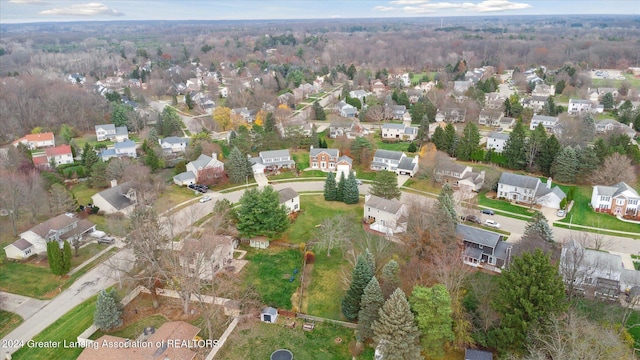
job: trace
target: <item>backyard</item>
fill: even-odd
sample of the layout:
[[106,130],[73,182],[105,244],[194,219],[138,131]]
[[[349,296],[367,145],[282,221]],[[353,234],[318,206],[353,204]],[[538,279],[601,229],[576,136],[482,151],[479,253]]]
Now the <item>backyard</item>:
[[303,295],[302,312],[310,315],[345,321],[342,317],[340,302],[345,292],[343,286],[341,269],[348,267],[340,249],[332,251],[331,256],[327,256],[326,251],[315,251],[315,261],[312,265],[312,270],[309,285],[306,290],[306,294]]

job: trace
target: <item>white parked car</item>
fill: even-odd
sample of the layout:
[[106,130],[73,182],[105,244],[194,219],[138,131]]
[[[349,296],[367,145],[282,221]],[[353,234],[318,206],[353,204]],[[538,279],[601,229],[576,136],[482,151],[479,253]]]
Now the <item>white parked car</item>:
[[566,215],[566,211],[562,209],[561,209],[557,211],[557,216],[560,217],[565,217]]
[[487,219],[486,221],[485,219],[484,225],[490,227],[498,229],[500,228],[500,224],[497,222],[496,221]]
[[208,195],[201,197],[199,201],[201,203],[207,202],[211,200],[211,197]]

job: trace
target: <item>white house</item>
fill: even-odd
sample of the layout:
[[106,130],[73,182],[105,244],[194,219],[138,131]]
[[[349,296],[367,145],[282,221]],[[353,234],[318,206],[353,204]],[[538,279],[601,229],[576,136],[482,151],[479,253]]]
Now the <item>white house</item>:
[[202,183],[209,182],[213,179],[221,174],[224,170],[224,163],[217,159],[217,154],[212,152],[212,156],[208,156],[202,153],[196,160],[189,162],[186,166],[186,171],[173,177],[173,180],[176,185],[185,186],[197,183]]
[[626,216],[640,221],[640,214],[639,210],[640,196],[635,189],[623,182],[610,186],[603,186],[601,185],[593,186],[592,195],[590,203],[591,207],[597,212],[602,212],[612,214],[618,216]]
[[280,204],[286,207],[289,214],[300,211],[300,197],[298,193],[293,189],[288,187],[283,189],[279,190],[279,198]]
[[353,98],[357,98],[363,105],[365,100],[365,98],[371,94],[369,93],[364,90],[353,90],[349,92],[349,97]]
[[103,161],[107,161],[111,158],[116,157],[120,158],[121,157],[126,157],[137,158],[136,147],[136,143],[130,140],[126,140],[126,141],[114,143],[113,148],[111,149],[103,149],[100,154]]
[[29,150],[34,150],[34,149],[51,147],[55,146],[55,140],[53,132],[45,132],[47,133],[28,134],[21,138],[14,141],[13,144],[16,147],[21,143],[25,145]]
[[120,185],[118,185],[116,180],[111,180],[111,188],[107,189],[95,194],[91,198],[94,206],[96,206],[106,214],[111,214],[119,212],[125,215],[130,214],[138,203],[136,191],[133,186],[133,182],[126,182]]
[[541,111],[548,98],[549,97],[539,96],[531,96],[531,97],[524,99],[523,100],[523,107],[532,109],[536,112]]
[[179,262],[182,267],[187,267],[191,268],[192,275],[195,276],[197,271],[197,276],[202,279],[212,280],[214,275],[223,270],[233,261],[233,251],[237,246],[237,242],[230,236],[216,235],[212,237],[184,240],[171,244],[170,249],[179,253]]
[[549,85],[542,83],[538,83],[532,92],[532,96],[541,96],[547,98],[555,95],[555,85]]
[[97,141],[103,141],[108,140],[116,142],[120,142],[128,140],[128,130],[126,126],[121,127],[117,127],[113,124],[104,124],[100,125],[96,125],[95,130]]
[[438,164],[435,170],[437,181],[450,184],[454,187],[458,188],[467,189],[471,191],[479,192],[484,184],[485,175],[485,171],[481,171],[480,173],[473,172],[473,168],[470,166],[458,164],[452,161],[447,161]]
[[555,117],[539,115],[533,115],[530,125],[530,130],[533,131],[541,123],[547,132],[552,132],[559,122],[559,118]]
[[348,177],[351,172],[352,166],[352,160],[349,156],[344,155],[340,157],[339,157],[336,163],[336,178],[338,182],[342,177],[343,174],[346,180]]
[[560,203],[567,195],[557,186],[552,188],[552,181],[550,177],[545,185],[538,178],[534,177],[503,172],[498,183],[498,187],[497,196],[512,201],[528,204],[536,204],[555,209],[560,209]]
[[65,240],[71,243],[77,240],[81,240],[84,235],[95,230],[95,224],[87,220],[77,218],[72,214],[68,213],[59,215],[35,226],[28,230],[20,234],[20,238],[4,248],[7,258],[16,259],[24,259],[35,254],[42,254],[46,253],[46,243],[53,241],[57,241],[61,247]]
[[592,102],[588,100],[578,99],[570,99],[569,104],[567,109],[567,113],[572,115],[579,114],[587,112],[590,112],[592,107]]
[[393,139],[405,141],[411,141],[415,140],[418,134],[418,128],[411,126],[411,118],[404,120],[402,124],[398,124],[388,123],[383,124],[381,130],[381,135],[383,139]]
[[365,221],[370,224],[370,229],[389,235],[405,232],[407,225],[407,209],[405,205],[394,199],[386,199],[369,194],[365,196],[364,215]]
[[350,118],[355,118],[358,111],[357,108],[349,104],[348,105],[345,101],[341,101],[336,105],[336,109],[340,115],[340,116]]
[[48,148],[45,151],[48,164],[49,163],[54,163],[56,166],[64,164],[70,164],[74,162],[72,151],[70,145],[60,145],[60,146]]
[[496,126],[500,126],[500,122],[503,116],[503,112],[496,110],[486,110],[484,109],[480,111],[479,118],[479,124],[484,125],[498,127]]
[[371,170],[378,171],[385,170],[392,171],[396,171],[400,162],[402,158],[407,157],[403,152],[379,149],[375,153],[373,159],[371,163]]
[[291,157],[288,149],[284,149],[282,150],[278,150],[264,151],[260,152],[258,157],[251,158],[250,161],[252,163],[252,167],[255,173],[267,171],[274,171],[282,168],[289,169],[295,169],[295,161],[291,159]]
[[503,150],[506,143],[509,138],[509,134],[496,132],[492,132],[488,135],[486,148],[492,150],[497,153],[502,153]]
[[189,139],[187,138],[182,138],[173,136],[162,139],[158,139],[160,146],[164,152],[168,154],[181,152],[185,152],[188,145]]

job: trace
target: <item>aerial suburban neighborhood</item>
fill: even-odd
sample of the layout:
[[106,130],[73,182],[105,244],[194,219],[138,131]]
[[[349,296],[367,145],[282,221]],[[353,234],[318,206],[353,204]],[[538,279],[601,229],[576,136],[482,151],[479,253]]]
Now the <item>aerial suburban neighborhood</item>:
[[[196,6],[171,0],[150,8],[143,2],[72,3],[12,0],[0,3],[0,296],[0,359],[465,359],[640,359],[640,67],[639,63],[640,17],[629,1],[588,2],[578,11],[574,2],[560,1],[557,10],[545,2],[479,1],[364,1],[342,3],[344,14],[334,16],[331,2],[197,2]],[[612,9],[600,14],[592,2]]]

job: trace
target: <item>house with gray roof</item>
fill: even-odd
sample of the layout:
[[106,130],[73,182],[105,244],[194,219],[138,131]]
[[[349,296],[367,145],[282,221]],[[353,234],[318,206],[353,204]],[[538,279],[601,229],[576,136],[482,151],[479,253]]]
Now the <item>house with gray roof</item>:
[[397,169],[400,162],[406,156],[402,151],[397,151],[378,149],[375,153],[373,159],[371,163],[371,170],[376,171],[386,170],[395,172]]
[[618,132],[626,134],[631,138],[629,139],[634,139],[636,135],[636,131],[626,124],[623,124],[613,119],[604,119],[596,123],[596,132],[599,133]]
[[122,142],[128,140],[128,131],[127,126],[117,127],[113,124],[103,124],[101,125],[96,125],[95,130],[97,141],[105,141],[107,140],[117,142]]
[[579,114],[591,111],[593,105],[591,101],[582,99],[575,99],[571,98],[569,101],[568,107],[567,109],[567,113],[571,115]]
[[339,114],[340,116],[348,118],[352,118],[356,117],[358,110],[357,108],[349,104],[348,104],[344,101],[340,101],[336,106],[336,110]]
[[329,126],[329,137],[333,139],[341,136],[345,136],[350,139],[355,139],[359,135],[357,127],[357,119],[336,119],[332,120]]
[[559,123],[559,118],[550,116],[538,115],[533,115],[530,125],[530,130],[533,131],[541,123],[547,132],[553,132],[556,127]]
[[436,116],[436,121],[439,122],[441,121],[453,123],[464,122],[466,114],[466,109],[462,108],[448,108],[438,112]]
[[407,109],[405,105],[392,105],[390,107],[392,114],[392,118],[396,120],[403,120],[404,115],[407,113]]
[[128,215],[134,209],[138,202],[136,191],[134,187],[134,183],[130,181],[122,184],[118,185],[116,180],[112,180],[111,187],[92,196],[93,205],[99,207],[100,210],[106,214],[111,214],[119,212],[123,213],[124,215]]
[[408,175],[412,177],[417,173],[419,164],[418,163],[419,159],[418,155],[413,156],[415,157],[410,157],[406,156],[401,159],[395,172],[399,175]]
[[592,195],[590,205],[594,211],[599,212],[608,213],[617,216],[624,216],[631,219],[640,220],[640,196],[634,188],[623,182],[610,186],[605,186],[599,185],[593,186]]
[[410,141],[414,141],[418,134],[418,128],[411,126],[411,117],[405,120],[403,119],[403,124],[386,123],[382,125],[381,130],[381,136],[383,140]]
[[370,229],[391,236],[394,234],[405,232],[407,228],[407,206],[394,199],[387,199],[373,195],[368,194],[365,196],[364,215],[364,220],[369,224]]
[[488,136],[486,146],[488,150],[492,150],[496,153],[502,153],[506,143],[509,138],[509,133],[491,132]]
[[498,189],[497,194],[498,198],[503,198],[512,201],[531,205],[535,204],[555,209],[560,209],[560,203],[567,195],[557,186],[552,189],[552,180],[550,177],[545,184],[539,179],[535,177],[503,172],[498,183]]
[[333,149],[315,148],[311,146],[309,155],[310,165],[312,169],[316,169],[324,171],[335,171],[336,169],[337,163],[340,156],[339,149]]
[[349,97],[353,98],[357,98],[363,105],[364,103],[364,99],[371,94],[366,91],[361,89],[359,90],[353,90],[349,92]]
[[293,189],[289,187],[277,191],[279,192],[279,200],[280,204],[285,206],[287,208],[288,214],[299,211],[300,209],[300,198],[298,193]]
[[182,152],[183,153],[185,152],[189,142],[189,138],[183,138],[174,136],[170,136],[163,139],[158,139],[161,148],[165,154],[170,154]]
[[217,159],[217,154],[212,152],[212,156],[201,154],[196,160],[189,162],[186,166],[186,171],[173,177],[173,180],[176,185],[182,186],[186,186],[197,183],[212,183],[214,180],[222,175],[224,171],[224,163]]
[[278,150],[264,151],[260,152],[258,157],[254,157],[250,159],[254,173],[275,171],[281,169],[294,169],[296,165],[294,160],[292,160],[288,149]]
[[100,154],[103,161],[107,161],[111,158],[116,157],[128,157],[135,158],[137,157],[136,146],[135,142],[130,140],[126,140],[126,141],[114,143],[113,148],[107,149],[103,149]]
[[464,251],[463,262],[468,265],[489,270],[500,273],[503,268],[508,265],[511,259],[512,248],[512,244],[505,242],[504,235],[483,229],[459,223],[456,227],[456,236],[463,242],[465,250]]
[[503,115],[502,111],[496,110],[486,110],[484,109],[480,111],[479,118],[479,124],[483,125],[496,127],[500,126],[500,120],[502,119]]
[[474,172],[472,167],[470,166],[458,164],[452,161],[445,161],[437,164],[435,170],[436,178],[437,182],[450,184],[454,188],[458,188],[478,192],[480,191],[484,183],[485,175],[484,170],[479,173]]

